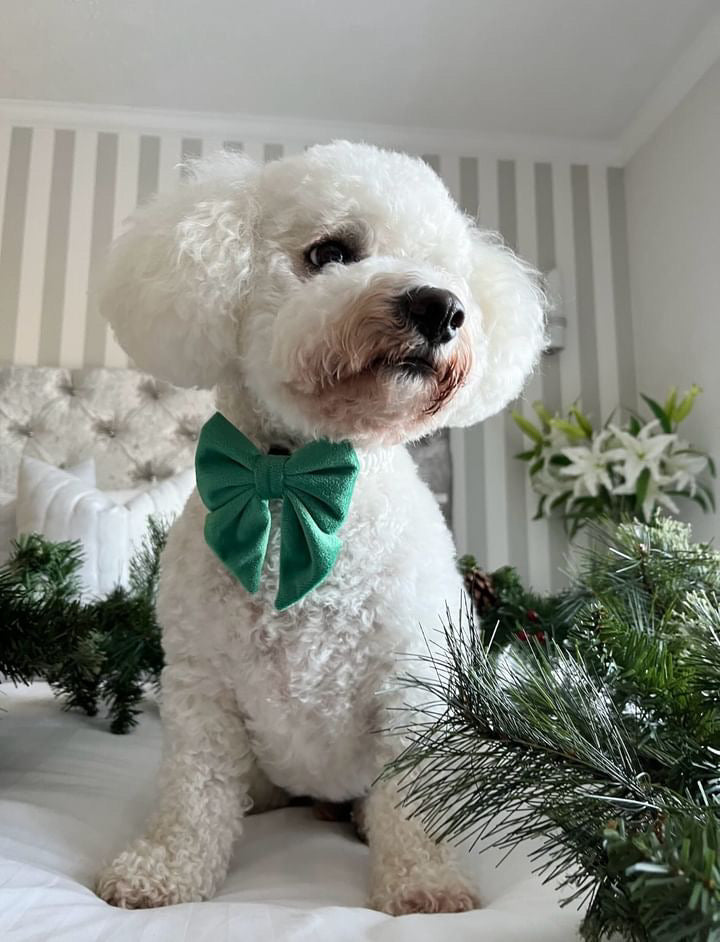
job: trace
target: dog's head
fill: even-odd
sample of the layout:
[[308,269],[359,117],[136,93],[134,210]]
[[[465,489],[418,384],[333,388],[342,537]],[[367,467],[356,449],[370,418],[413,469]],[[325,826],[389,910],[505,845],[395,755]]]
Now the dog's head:
[[543,345],[543,299],[533,272],[495,239],[483,233],[460,211],[435,173],[421,160],[369,146],[338,142],[260,167],[239,156],[223,155],[193,165],[191,178],[176,195],[155,201],[137,213],[133,228],[116,243],[102,287],[101,307],[125,349],[138,365],[178,385],[242,384],[268,423],[297,436],[350,440],[363,444],[411,441],[443,425],[469,425],[499,410],[519,392]]

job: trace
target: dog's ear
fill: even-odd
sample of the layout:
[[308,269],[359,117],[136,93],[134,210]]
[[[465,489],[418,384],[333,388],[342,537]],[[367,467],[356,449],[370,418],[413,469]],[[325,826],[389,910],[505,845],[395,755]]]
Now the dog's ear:
[[497,235],[477,230],[474,225],[471,232],[472,244],[471,270],[467,279],[474,300],[480,309],[481,316],[479,324],[467,326],[473,331],[472,343],[476,354],[477,368],[472,370],[467,383],[458,393],[450,424],[458,426],[471,425],[499,411],[519,394],[546,344],[545,327],[546,301],[539,274],[514,254]]
[[131,228],[118,239],[111,251],[99,285],[99,307],[135,365],[177,385],[210,387],[215,384],[223,368],[237,353],[237,323],[248,292],[253,260],[253,237],[256,211],[254,196],[259,167],[240,155],[223,154],[188,165],[188,178],[173,194],[159,197],[135,213]]

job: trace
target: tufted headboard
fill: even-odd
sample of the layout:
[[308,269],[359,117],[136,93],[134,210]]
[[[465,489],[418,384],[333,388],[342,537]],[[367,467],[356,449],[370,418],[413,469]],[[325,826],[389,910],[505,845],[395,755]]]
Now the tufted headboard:
[[[24,453],[63,467],[70,466],[91,455],[95,456],[98,486],[104,489],[123,488],[166,477],[192,465],[196,439],[201,426],[214,408],[213,392],[174,387],[133,369],[92,368],[73,370],[52,367],[0,366],[0,504],[15,495],[18,465]],[[450,514],[451,468],[447,433],[438,435],[413,446],[421,474],[434,491],[448,519]]]
[[192,465],[196,438],[201,426],[213,409],[213,394],[206,391],[178,389],[137,371],[105,368],[70,370],[60,368],[0,367],[0,493],[15,494],[19,458],[27,453],[59,466],[70,466],[91,455],[95,456],[98,486],[104,489],[119,489],[166,477]]

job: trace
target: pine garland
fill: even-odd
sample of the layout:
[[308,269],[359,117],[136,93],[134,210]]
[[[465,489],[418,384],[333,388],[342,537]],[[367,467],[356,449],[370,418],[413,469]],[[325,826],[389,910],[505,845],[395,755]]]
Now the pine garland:
[[424,659],[433,662],[434,676],[405,675],[402,682],[425,692],[427,703],[417,721],[402,730],[411,744],[385,774],[400,776],[406,802],[439,839],[483,838],[486,845],[508,849],[527,839],[537,841],[531,855],[539,872],[565,889],[567,900],[586,906],[582,934],[593,942],[619,934],[625,939],[664,942],[720,939],[720,821],[718,760],[720,756],[720,556],[707,544],[692,544],[688,527],[663,518],[652,524],[633,522],[607,526],[596,532],[595,548],[586,551],[570,591],[559,601],[559,616],[570,628],[563,643],[490,645],[468,607],[456,620],[448,614],[444,626],[446,648],[431,646]]
[[101,704],[106,705],[113,733],[125,733],[134,727],[146,684],[158,684],[163,664],[160,629],[154,616],[160,553],[166,541],[166,527],[151,518],[144,545],[131,562],[128,588],[116,587],[107,598],[85,604],[79,597],[78,571],[83,557],[78,543],[51,543],[35,533],[17,540],[11,559],[0,571],[0,677],[17,684],[44,678],[61,698],[66,709],[79,708],[89,715],[96,715]]
[[464,578],[466,591],[472,603],[475,620],[479,622],[485,641],[493,640],[495,644],[505,644],[516,639],[527,642],[563,641],[568,628],[564,616],[565,598],[563,593],[556,595],[542,595],[524,587],[516,569],[511,566],[505,566],[489,573],[483,570],[472,555],[464,555],[457,563]]

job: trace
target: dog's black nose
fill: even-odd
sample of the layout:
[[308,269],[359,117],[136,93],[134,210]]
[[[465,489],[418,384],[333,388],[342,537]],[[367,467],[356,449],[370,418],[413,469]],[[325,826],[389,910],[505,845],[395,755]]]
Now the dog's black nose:
[[448,290],[426,286],[411,289],[400,298],[400,306],[410,323],[433,345],[445,344],[452,339],[465,320],[465,312],[457,296]]

